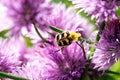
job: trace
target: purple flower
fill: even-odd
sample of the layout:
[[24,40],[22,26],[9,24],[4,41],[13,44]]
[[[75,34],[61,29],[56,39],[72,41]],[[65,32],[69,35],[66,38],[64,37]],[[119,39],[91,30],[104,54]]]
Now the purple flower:
[[[30,79],[31,80],[35,79],[36,80],[68,80],[78,80],[82,78],[85,72],[86,76],[90,76],[94,77],[95,76],[97,77],[101,75],[101,72],[92,72],[92,71],[88,69],[88,71],[86,72],[83,71],[86,69],[86,65],[88,65],[89,63],[84,59],[83,51],[80,46],[74,43],[70,45],[62,50],[58,51],[57,50],[61,49],[57,47],[52,45],[47,45],[39,43],[37,43],[34,47],[29,50],[29,54],[25,54],[27,60],[28,60],[27,64],[25,64],[20,68],[13,71],[12,72],[14,75]],[[86,44],[84,44],[84,47],[86,54],[88,60],[88,45]],[[93,63],[92,65],[91,63],[89,67],[90,68],[92,69],[93,67]]]
[[0,71],[6,72],[10,72],[15,69],[17,68],[18,64],[16,61],[13,61],[14,57],[15,56],[9,56],[3,55],[5,54],[0,52]]
[[[41,63],[35,65],[39,65],[42,67],[38,69],[42,70],[41,71],[41,76],[43,80],[49,79],[50,80],[59,80],[68,79],[66,80],[80,79],[81,75],[82,74],[86,64],[86,62],[83,56],[83,52],[81,48],[76,44],[72,43],[74,44],[69,45],[68,47],[63,49],[63,51],[61,51],[55,52],[60,49],[56,47],[51,45],[45,46],[46,47],[42,46],[37,48],[34,48],[34,53],[32,54],[37,53],[39,54],[39,58],[38,58],[40,62]],[[88,48],[85,48],[85,52],[87,49]]]
[[[17,70],[12,71],[12,75],[13,73],[14,75],[26,78],[30,80],[43,80],[41,76],[41,72],[40,67],[41,69],[40,65],[42,65],[38,63],[40,62],[36,61],[31,62],[33,63],[29,62],[25,65],[20,68],[16,69]],[[7,80],[9,80],[8,78]]]
[[8,17],[12,19],[13,21],[13,27],[10,29],[14,32],[11,32],[16,35],[19,32],[23,29],[25,29],[23,28],[27,29],[29,32],[34,23],[38,28],[39,28],[43,30],[44,29],[46,28],[45,24],[43,20],[44,16],[48,16],[50,14],[51,8],[49,2],[51,1],[47,0],[49,1],[45,0],[3,0],[3,2],[5,5],[7,9]]
[[15,40],[12,40],[8,42],[9,41],[7,41],[0,43],[0,71],[9,72],[11,72],[19,67],[20,67],[21,63],[21,61],[19,59],[20,53],[19,53],[21,49],[22,45],[19,44],[23,44],[19,41],[19,43],[14,41]]
[[48,26],[54,26],[59,28],[63,30],[68,30],[78,31],[83,34],[82,35],[82,36],[87,37],[89,36],[93,29],[93,26],[87,22],[88,21],[76,13],[75,12],[73,8],[72,7],[66,8],[65,9],[65,5],[61,4],[56,4],[58,5],[52,5],[54,6],[52,14],[46,17],[46,22],[47,20],[46,24],[47,22]]
[[43,67],[42,71],[42,75],[40,75],[44,78],[42,79],[58,80],[63,80],[63,79],[67,80],[80,79],[82,72],[83,74],[83,69],[85,68],[86,62],[84,59],[82,50],[81,49],[78,45],[71,44],[71,45],[66,48],[68,49],[64,49],[63,52],[56,52],[55,54],[55,50],[58,50],[53,48],[55,47],[50,47],[48,48],[49,52],[47,52],[46,57],[48,57],[48,60]]
[[[63,50],[63,52],[61,51],[56,52],[59,48],[56,47],[51,45],[46,46],[40,45],[37,44],[37,45],[38,46],[33,48],[33,52],[30,53],[37,55],[31,56],[35,59],[34,60],[30,62],[28,62],[28,64],[22,67],[21,68],[21,69],[14,70],[12,73],[15,75],[20,76],[27,78],[31,80],[35,79],[38,80],[48,80],[46,79],[53,80],[63,80],[63,79],[67,80],[71,80],[76,79],[74,80],[80,79],[81,76],[85,67],[86,63],[86,62],[83,56],[83,52],[81,48],[76,44],[72,43],[74,44],[72,44]],[[36,53],[40,54],[38,56]],[[85,50],[87,49],[86,47]],[[30,54],[28,54],[30,55],[32,54]],[[29,67],[28,65],[29,63]]]
[[106,24],[105,28],[100,35],[100,39],[98,43],[97,42],[96,50],[93,57],[93,60],[92,60],[95,65],[95,68],[99,68],[99,70],[105,70],[112,66],[118,59],[120,56],[120,20],[118,19],[114,20],[113,20]]
[[77,8],[81,8],[81,10],[84,10],[87,14],[92,15],[92,18],[95,18],[99,20],[97,22],[99,23],[100,21],[100,23],[105,20],[106,22],[108,19],[113,20],[111,19],[116,19],[116,9],[119,5],[120,7],[120,1],[116,0],[86,0],[82,1],[78,0],[72,0],[73,4],[77,4],[76,5]]

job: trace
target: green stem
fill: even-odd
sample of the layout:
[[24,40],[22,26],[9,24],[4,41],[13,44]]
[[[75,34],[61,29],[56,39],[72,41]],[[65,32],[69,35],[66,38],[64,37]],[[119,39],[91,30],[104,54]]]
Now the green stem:
[[42,40],[44,42],[51,44],[51,43],[44,38],[43,37],[40,33],[34,23],[35,32],[36,31],[38,35]]
[[90,39],[86,39],[81,37],[77,40],[80,41],[82,41],[88,43],[89,44],[93,44],[93,43]]
[[38,35],[42,40],[43,41],[45,42],[46,41],[42,36],[36,27],[37,26],[34,26],[35,30],[36,31]]
[[28,79],[16,76],[14,76],[8,73],[2,72],[0,72],[0,77],[13,79],[16,80],[30,80]]
[[53,26],[49,26],[51,30],[55,31],[59,33],[62,33],[64,31],[60,29]]
[[83,44],[78,44],[80,43],[76,42],[81,48],[83,51],[84,58],[86,61],[87,57],[86,59],[86,54]]
[[[105,70],[104,73],[108,73],[113,74],[120,75],[120,73],[118,72],[111,71],[109,70]],[[103,72],[104,71],[99,71],[95,69],[89,69],[89,71],[99,72]]]
[[119,72],[109,71],[111,70],[107,70],[104,72],[109,73],[119,75],[120,75],[120,73]]
[[100,40],[100,36],[98,32],[96,38],[96,42],[98,42]]
[[[87,73],[91,64],[91,59],[89,59],[88,61],[87,59],[87,64],[85,66],[84,71],[81,76],[81,80],[83,80],[87,75]],[[86,79],[85,78],[85,80],[86,80]]]

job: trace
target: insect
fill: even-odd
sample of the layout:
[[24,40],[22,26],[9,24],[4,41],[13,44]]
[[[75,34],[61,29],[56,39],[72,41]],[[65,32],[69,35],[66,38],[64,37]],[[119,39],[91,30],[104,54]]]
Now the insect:
[[64,31],[64,32],[57,34],[55,38],[57,45],[61,47],[64,47],[69,45],[73,42],[79,41],[78,40],[80,36],[81,38],[81,34],[73,31]]

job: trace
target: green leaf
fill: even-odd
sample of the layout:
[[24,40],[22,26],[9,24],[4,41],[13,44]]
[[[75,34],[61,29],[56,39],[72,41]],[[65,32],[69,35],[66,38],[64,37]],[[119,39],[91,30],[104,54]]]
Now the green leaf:
[[12,75],[10,73],[0,72],[0,78],[9,78],[13,80],[30,80],[25,78],[24,78]]
[[[109,69],[112,71],[114,71],[120,73],[120,59]],[[119,80],[120,79],[120,75],[116,75],[112,74],[110,75],[116,79],[113,80]]]
[[81,41],[85,41],[85,39],[81,37],[77,40]]
[[100,39],[99,32],[96,37],[96,41],[97,43]]
[[107,22],[103,21],[100,26],[100,30],[104,30],[106,23]]
[[[103,71],[104,70],[100,71],[99,72],[103,74],[104,75],[99,77],[101,78],[97,80],[118,80],[120,77],[120,72],[115,71],[111,70],[107,70]],[[97,69],[93,69],[89,68],[89,71],[97,72],[99,71]]]
[[57,3],[61,2],[61,0],[52,0],[52,2]]
[[98,77],[98,79],[96,80],[115,80],[114,77],[113,77],[109,75],[105,74],[105,75]]
[[64,31],[60,29],[53,26],[49,26],[51,30],[55,31],[59,33],[62,33]]
[[0,32],[0,37],[5,38],[7,38],[6,34],[9,32],[9,29],[6,29]]
[[100,35],[104,29],[106,24],[106,23],[107,22],[103,21],[100,26],[99,31],[97,34],[96,38],[96,42],[98,42],[100,39]]
[[92,45],[89,49],[91,52],[95,52],[95,46]]
[[65,7],[69,7],[73,5],[71,1],[69,0],[60,0],[67,6]]
[[27,48],[28,47],[32,47],[33,45],[33,43],[32,43],[30,38],[25,36],[23,36],[24,39],[26,43]]
[[86,43],[90,44],[94,44],[93,43],[90,39],[86,39]]
[[81,78],[78,80],[90,80],[90,77],[87,75],[81,75]]
[[120,19],[120,8],[119,6],[116,10],[116,14],[118,18],[119,17]]
[[66,7],[69,7],[73,5],[71,1],[69,0],[52,0],[53,3],[62,3],[66,5]]
[[89,47],[90,54],[89,55],[89,59],[92,59],[93,55],[95,51],[95,46],[93,45]]
[[120,63],[120,59],[109,69],[115,71],[119,71],[120,73],[120,65],[119,67]]

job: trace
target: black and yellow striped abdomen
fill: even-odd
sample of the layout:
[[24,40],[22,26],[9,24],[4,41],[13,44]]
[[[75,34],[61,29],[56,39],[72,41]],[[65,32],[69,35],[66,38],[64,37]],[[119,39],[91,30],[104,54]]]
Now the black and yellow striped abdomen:
[[80,36],[80,34],[72,31],[65,31],[67,32],[63,32],[56,35],[56,41],[59,47],[60,46],[66,46],[70,45],[73,41],[77,41]]
[[56,43],[60,46],[67,46],[71,44],[73,40],[69,38],[64,38],[66,39],[61,39]]

